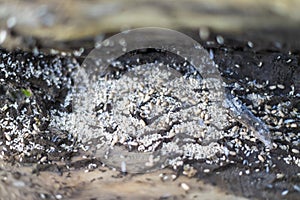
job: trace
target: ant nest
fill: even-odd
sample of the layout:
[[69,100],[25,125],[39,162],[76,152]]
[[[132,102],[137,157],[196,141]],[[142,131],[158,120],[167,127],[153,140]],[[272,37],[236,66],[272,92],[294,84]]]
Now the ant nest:
[[[114,72],[117,78],[109,75],[99,77],[99,81],[90,85],[88,89],[76,96],[73,113],[56,118],[56,124],[62,124],[61,128],[66,130],[76,135],[83,143],[88,144],[95,143],[100,150],[103,145],[113,147],[122,147],[131,152],[140,153],[141,157],[144,153],[149,153],[158,152],[162,155],[167,155],[167,164],[173,164],[184,159],[205,159],[214,157],[218,153],[223,153],[223,148],[216,142],[224,136],[222,129],[228,122],[226,114],[222,113],[224,111],[215,103],[210,101],[210,93],[197,71],[187,74],[182,74],[171,66],[160,63],[152,63],[131,67],[125,72]],[[136,158],[138,163],[138,155]]]

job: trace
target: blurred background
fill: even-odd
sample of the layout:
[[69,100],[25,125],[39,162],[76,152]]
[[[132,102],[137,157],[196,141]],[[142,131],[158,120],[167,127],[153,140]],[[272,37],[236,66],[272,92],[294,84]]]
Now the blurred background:
[[278,40],[294,40],[295,45],[299,45],[298,38],[300,19],[300,1],[296,0],[272,0],[268,1],[250,0],[197,0],[175,1],[166,0],[164,1],[154,0],[142,1],[128,0],[124,1],[108,0],[53,0],[49,1],[39,0],[0,0],[0,45],[6,48],[11,49],[19,48],[26,49],[37,44],[38,46],[62,48],[62,42],[69,43],[67,46],[72,49],[72,41],[96,40],[103,40],[104,34],[113,33],[132,28],[151,26],[163,27],[180,30],[202,30],[201,34],[205,37],[206,32],[210,30],[229,33],[235,33],[258,32],[264,34],[270,34],[270,37],[278,37]]

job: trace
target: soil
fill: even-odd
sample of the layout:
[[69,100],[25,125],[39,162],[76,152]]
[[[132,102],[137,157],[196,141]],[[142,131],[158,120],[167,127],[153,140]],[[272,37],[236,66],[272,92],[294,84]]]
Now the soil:
[[[285,30],[259,31],[250,31],[243,33],[210,33],[209,37],[204,39],[199,38],[199,32],[194,30],[180,30],[198,41],[210,52],[230,90],[236,96],[246,105],[254,111],[257,116],[263,119],[271,126],[270,130],[277,147],[269,151],[265,149],[263,144],[258,142],[250,142],[239,137],[228,138],[218,142],[228,144],[239,138],[243,145],[256,146],[259,150],[248,154],[241,150],[237,152],[235,147],[229,148],[230,153],[222,163],[211,163],[205,160],[201,161],[186,160],[184,166],[178,169],[166,169],[147,174],[128,174],[115,171],[107,167],[98,159],[93,158],[89,152],[84,150],[74,138],[66,133],[48,128],[50,110],[55,109],[70,112],[72,108],[60,106],[66,96],[66,91],[70,89],[69,79],[63,79],[58,85],[54,82],[49,86],[47,81],[41,78],[35,79],[23,76],[24,72],[17,73],[14,79],[5,79],[0,88],[0,98],[1,106],[7,103],[16,102],[29,110],[38,110],[43,111],[36,115],[28,115],[31,120],[29,131],[34,131],[34,118],[42,119],[47,118],[38,125],[38,134],[28,138],[28,143],[42,144],[43,149],[33,148],[25,155],[10,147],[10,141],[19,136],[13,135],[9,138],[5,137],[6,128],[0,128],[0,139],[2,150],[0,162],[0,199],[139,199],[143,198],[156,199],[196,199],[200,198],[207,199],[221,198],[226,199],[298,199],[300,192],[300,155],[299,151],[300,133],[300,47],[292,41],[297,38],[298,31],[294,31],[290,38],[285,38]],[[1,55],[7,54],[13,60],[28,59],[28,63],[34,63],[35,67],[40,66],[59,69],[60,74],[53,74],[59,77],[69,77],[73,69],[80,63],[93,47],[93,38],[87,38],[83,40],[60,43],[58,51],[71,52],[66,54],[50,55],[50,49],[56,47],[57,43],[52,43],[43,44],[40,40],[35,43],[43,53],[35,53],[20,51],[8,52],[1,49]],[[151,59],[158,60],[162,58],[157,51],[134,52],[131,56],[119,58],[135,61],[137,57],[147,60]],[[266,97],[262,105],[255,105],[256,99],[250,99],[251,94],[258,94]],[[75,56],[72,51],[85,46],[84,52],[79,56]],[[21,109],[15,111],[11,108],[9,112],[14,119],[21,113]],[[271,110],[284,111],[284,116],[273,115]],[[37,104],[29,104],[25,102],[27,98]],[[1,111],[0,120],[5,118],[4,112]],[[47,100],[43,98],[46,94],[50,94]],[[278,123],[281,118],[287,123]],[[256,83],[264,86],[256,88]],[[0,61],[9,62],[1,57]],[[31,94],[28,98],[27,89]],[[284,109],[280,110],[279,103]],[[6,77],[2,73],[0,78]]]

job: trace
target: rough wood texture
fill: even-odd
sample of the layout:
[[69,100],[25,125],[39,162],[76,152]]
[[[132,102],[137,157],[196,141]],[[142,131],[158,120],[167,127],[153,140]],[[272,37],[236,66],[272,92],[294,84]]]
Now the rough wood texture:
[[[243,200],[246,198],[237,197],[220,190],[216,187],[197,180],[196,177],[192,179],[182,176],[173,181],[171,176],[173,172],[169,170],[163,170],[159,172],[133,176],[129,175],[124,176],[117,172],[104,167],[100,167],[93,171],[87,172],[84,169],[80,170],[73,170],[60,176],[59,173],[51,172],[42,172],[39,176],[31,173],[32,167],[24,167],[12,166],[0,160],[0,167],[5,170],[0,170],[0,177],[2,181],[0,185],[0,199],[79,199],[96,199],[100,200],[113,199],[160,199],[158,198],[172,199],[176,198],[183,199],[221,199],[228,200],[232,199]],[[189,188],[188,192],[180,185],[186,183]],[[160,175],[162,173],[169,178],[163,181]]]

